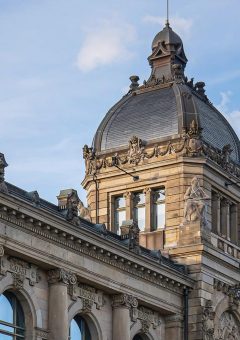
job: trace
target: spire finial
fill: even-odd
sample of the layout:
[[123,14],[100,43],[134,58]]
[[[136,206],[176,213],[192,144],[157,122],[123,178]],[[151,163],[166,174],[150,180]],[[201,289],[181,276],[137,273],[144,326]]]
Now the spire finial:
[[167,26],[171,25],[169,23],[169,0],[167,0],[167,13],[166,26]]

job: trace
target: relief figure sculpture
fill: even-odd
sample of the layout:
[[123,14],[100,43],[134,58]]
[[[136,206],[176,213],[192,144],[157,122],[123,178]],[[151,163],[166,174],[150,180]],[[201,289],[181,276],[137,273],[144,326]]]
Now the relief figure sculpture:
[[199,179],[196,177],[194,177],[191,182],[191,185],[187,190],[184,196],[185,203],[184,216],[184,222],[193,222],[200,221],[202,227],[203,226],[207,226],[206,211],[206,201],[210,199],[210,198],[204,191],[200,186]]

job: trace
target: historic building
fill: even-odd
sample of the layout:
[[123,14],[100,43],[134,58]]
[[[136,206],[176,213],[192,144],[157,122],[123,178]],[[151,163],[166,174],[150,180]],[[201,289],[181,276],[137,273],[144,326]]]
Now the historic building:
[[37,191],[27,192],[5,181],[4,175],[7,165],[4,155],[0,155],[0,340],[31,340],[147,340],[240,339],[240,257],[239,238],[240,216],[240,142],[233,129],[222,115],[212,104],[205,93],[205,83],[186,78],[184,71],[187,61],[182,41],[167,23],[163,30],[157,34],[152,43],[152,52],[148,59],[151,67],[151,76],[140,86],[138,76],[132,76],[129,92],[106,114],[97,130],[91,147],[84,145],[83,152],[86,169],[86,174],[82,184],[87,193],[89,208],[85,208],[74,189],[61,190],[58,196],[58,206],[39,198]]

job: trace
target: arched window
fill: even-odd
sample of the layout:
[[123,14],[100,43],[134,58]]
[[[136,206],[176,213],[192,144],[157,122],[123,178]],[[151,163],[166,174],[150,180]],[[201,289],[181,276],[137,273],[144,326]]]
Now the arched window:
[[12,292],[6,292],[0,295],[0,340],[23,340],[25,337],[25,328],[24,315],[23,310],[17,298]]
[[89,328],[85,320],[79,315],[78,315],[74,317],[74,318],[71,322],[69,332],[69,340],[92,340],[90,333]]
[[143,340],[143,338],[138,334],[134,336],[133,340]]

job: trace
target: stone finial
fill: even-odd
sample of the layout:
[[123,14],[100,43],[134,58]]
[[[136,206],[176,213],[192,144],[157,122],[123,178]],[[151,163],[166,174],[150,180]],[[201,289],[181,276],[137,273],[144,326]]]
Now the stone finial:
[[6,193],[8,193],[8,191],[7,187],[5,183],[5,169],[8,165],[5,159],[4,154],[0,153],[0,191]]
[[134,75],[129,78],[131,82],[130,87],[130,88],[133,92],[135,90],[139,87],[139,83],[138,82],[140,78],[138,76]]
[[79,226],[80,224],[80,222],[78,208],[80,200],[79,198],[76,190],[72,190],[68,195],[67,197],[67,201],[66,206],[67,212],[66,219],[74,224]]
[[204,88],[205,87],[205,83],[203,82],[197,82],[195,85],[196,92],[200,95],[204,97],[205,97],[205,92],[206,92]]
[[35,207],[38,207],[40,204],[40,199],[39,195],[37,191],[31,191],[33,192],[29,192],[28,195],[32,203]]

